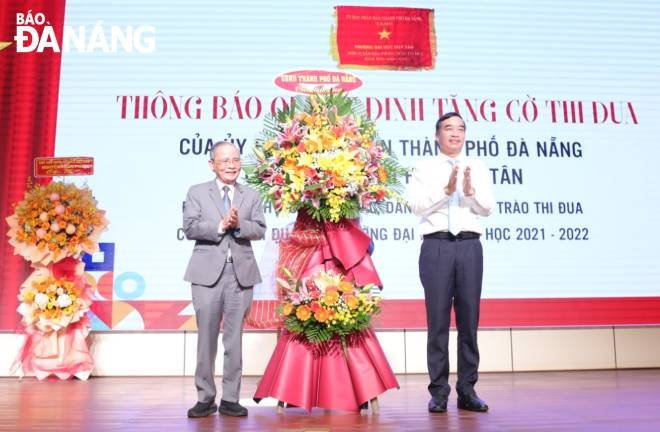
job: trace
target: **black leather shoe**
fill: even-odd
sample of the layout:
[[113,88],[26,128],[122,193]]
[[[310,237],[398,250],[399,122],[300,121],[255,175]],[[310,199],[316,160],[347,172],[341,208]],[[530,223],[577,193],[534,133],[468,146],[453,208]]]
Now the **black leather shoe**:
[[187,415],[190,418],[196,418],[205,417],[215,413],[217,409],[217,405],[213,402],[204,403],[200,402],[197,402],[196,405],[188,410]]
[[477,412],[487,412],[489,408],[487,404],[475,394],[470,394],[466,395],[458,395],[457,405],[459,409]]
[[433,396],[430,400],[428,404],[428,411],[434,413],[445,413],[447,410],[447,397],[443,396]]
[[220,414],[230,416],[237,417],[248,416],[248,410],[236,402],[229,402],[222,399],[218,410]]

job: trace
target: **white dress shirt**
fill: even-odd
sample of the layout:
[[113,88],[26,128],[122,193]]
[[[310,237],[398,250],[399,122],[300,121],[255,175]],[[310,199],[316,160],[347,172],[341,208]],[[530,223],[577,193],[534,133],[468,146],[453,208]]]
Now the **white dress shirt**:
[[[443,231],[448,231],[448,215],[450,196],[445,194],[444,190],[449,180],[452,168],[452,160],[443,153],[438,156],[426,159],[416,164],[408,189],[408,202],[414,214],[421,218],[420,231],[422,235]],[[482,229],[479,223],[479,216],[489,216],[495,204],[492,192],[492,185],[490,173],[485,164],[480,160],[461,155],[454,160],[459,167],[456,188],[459,198],[459,207],[457,212],[460,231],[467,231],[482,234]],[[475,193],[469,197],[463,194],[463,179],[464,169],[470,166],[471,183]]]

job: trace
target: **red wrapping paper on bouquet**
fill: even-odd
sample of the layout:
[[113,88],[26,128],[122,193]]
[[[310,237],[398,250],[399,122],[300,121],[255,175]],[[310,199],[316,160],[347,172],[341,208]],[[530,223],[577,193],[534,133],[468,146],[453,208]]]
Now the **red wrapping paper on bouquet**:
[[346,276],[348,280],[353,280],[360,285],[372,284],[382,287],[382,283],[369,254],[368,250],[371,239],[360,227],[357,220],[342,220],[337,223],[329,222],[317,222],[304,212],[299,212],[292,234],[289,239],[282,242],[280,246],[280,255],[278,265],[278,275],[282,276],[281,269],[286,268],[293,274],[296,279],[311,275],[321,270],[333,270]]
[[358,411],[361,404],[370,400],[390,389],[400,388],[372,329],[368,329],[364,332],[348,337],[345,352],[339,339],[335,338],[328,342],[314,345],[289,332],[284,332],[280,338],[274,352],[255,393],[254,398],[257,402],[266,397],[271,397],[310,410],[315,407],[348,411]]
[[[352,411],[359,411],[359,406],[389,389],[398,388],[398,383],[372,329],[349,336],[344,349],[338,336],[327,342],[315,345],[310,343],[300,336],[284,331],[280,338],[254,396],[255,401],[270,397],[310,410],[314,407]],[[362,231],[356,220],[343,220],[337,223],[315,221],[302,211],[298,216],[293,230],[289,238],[280,244],[280,254],[277,267],[278,275],[283,276],[282,269],[287,268],[296,279],[313,275],[322,270],[339,272],[360,285],[372,284],[383,286],[368,252],[370,237]]]
[[[21,302],[18,311],[23,317],[23,322],[26,326],[24,342],[11,368],[11,374],[18,372],[19,376],[33,375],[41,380],[53,374],[62,380],[74,377],[85,380],[89,377],[94,365],[86,340],[90,330],[90,325],[86,313],[91,305],[92,285],[83,272],[84,264],[80,261],[69,257],[47,267],[39,266],[23,284],[19,298]],[[55,298],[63,312],[50,314],[46,313]]]

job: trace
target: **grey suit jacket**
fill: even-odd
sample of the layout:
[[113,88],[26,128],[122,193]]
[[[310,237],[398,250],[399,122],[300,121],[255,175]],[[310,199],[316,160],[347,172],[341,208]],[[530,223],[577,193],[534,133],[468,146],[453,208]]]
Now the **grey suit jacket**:
[[230,249],[239,286],[250,287],[262,281],[250,241],[263,239],[266,229],[265,219],[259,194],[249,187],[237,183],[235,187],[232,206],[237,208],[239,217],[240,229],[227,231],[222,235],[218,233],[219,225],[224,215],[221,193],[215,180],[192,186],[188,192],[183,213],[183,229],[187,238],[196,242],[184,278],[188,282],[199,285],[212,286],[219,278],[225,263],[228,249]]

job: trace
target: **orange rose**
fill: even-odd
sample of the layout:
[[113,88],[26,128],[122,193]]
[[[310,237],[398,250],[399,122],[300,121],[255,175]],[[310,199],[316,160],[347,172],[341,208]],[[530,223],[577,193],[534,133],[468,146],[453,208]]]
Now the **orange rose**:
[[308,306],[304,305],[302,305],[297,308],[296,312],[296,316],[299,320],[303,321],[307,321],[311,316],[312,315],[311,310]]
[[292,313],[294,308],[292,304],[290,303],[285,303],[282,308],[282,311],[283,315],[287,316],[291,314]]
[[330,312],[326,309],[320,308],[314,315],[315,319],[319,322],[322,323],[326,321],[330,318]]

